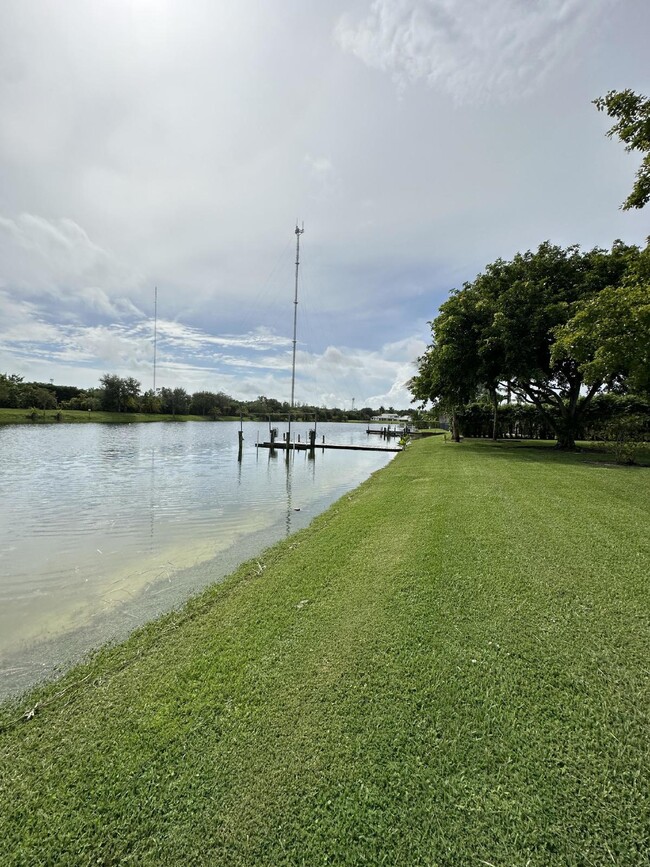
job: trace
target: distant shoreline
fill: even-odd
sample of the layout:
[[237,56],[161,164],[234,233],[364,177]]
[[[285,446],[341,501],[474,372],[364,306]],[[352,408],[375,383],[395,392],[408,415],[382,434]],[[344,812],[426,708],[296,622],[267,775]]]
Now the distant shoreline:
[[[119,424],[159,422],[181,422],[194,421],[203,422],[226,421],[239,421],[239,417],[231,416],[226,416],[215,418],[209,416],[135,413],[122,413],[98,411],[72,410],[41,410],[5,408],[0,408],[0,424],[44,424],[97,423]],[[250,417],[243,420],[250,421]]]
[[[118,412],[58,409],[39,410],[31,408],[0,408],[0,425],[24,425],[81,424],[93,423],[106,424],[119,424],[171,422],[254,422],[267,425],[270,418],[252,415],[244,416],[240,419],[239,415],[216,416],[206,415]],[[355,424],[372,425],[373,421],[366,419],[331,419],[324,417],[318,419],[316,423]],[[291,416],[293,422],[313,424],[313,414],[302,416],[297,408]],[[272,413],[270,417],[272,424],[281,424],[286,421],[286,414]]]

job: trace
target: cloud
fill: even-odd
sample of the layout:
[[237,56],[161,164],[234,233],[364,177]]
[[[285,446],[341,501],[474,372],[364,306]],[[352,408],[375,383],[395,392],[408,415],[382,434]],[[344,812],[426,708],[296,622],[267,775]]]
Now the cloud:
[[274,348],[287,347],[291,345],[290,339],[273,333],[270,329],[259,327],[245,334],[239,335],[212,335],[196,327],[188,326],[177,321],[171,321],[159,320],[157,327],[158,336],[171,345],[195,350],[203,347],[220,346],[230,348],[236,348],[247,349],[259,352]]
[[297,358],[297,382],[296,387],[299,401],[329,406],[349,406],[354,397],[356,407],[367,405],[376,407],[382,404],[405,408],[409,406],[411,397],[405,384],[416,372],[415,361],[424,351],[426,344],[421,337],[411,336],[402,340],[386,344],[375,350],[363,350],[347,347],[329,346],[321,353],[299,352]]
[[138,285],[138,279],[119,263],[111,253],[92,241],[87,232],[71,218],[51,220],[29,213],[23,213],[15,219],[0,216],[0,286],[17,290],[32,298],[48,297],[57,304],[73,308],[86,308],[90,311],[109,317],[120,318],[141,313],[124,293]]
[[420,80],[449,94],[459,102],[478,102],[491,98],[508,99],[533,91],[554,67],[567,56],[591,23],[611,0],[546,0],[542,2],[523,2],[517,0],[422,0],[374,0],[369,14],[355,25],[347,16],[340,20],[334,33],[338,44],[371,67],[390,73],[400,87]]

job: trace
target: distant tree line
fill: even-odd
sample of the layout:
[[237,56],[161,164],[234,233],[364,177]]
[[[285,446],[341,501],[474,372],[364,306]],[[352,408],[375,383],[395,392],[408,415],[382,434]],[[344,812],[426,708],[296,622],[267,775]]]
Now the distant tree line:
[[[60,386],[52,383],[24,382],[23,378],[14,374],[0,374],[0,408],[50,409],[96,411],[177,415],[195,415],[216,420],[224,418],[269,419],[279,421],[286,418],[290,410],[290,403],[262,395],[253,400],[241,401],[223,392],[200,391],[190,394],[182,387],[142,391],[138,379],[106,373],[101,377],[97,388],[83,389],[72,386]],[[322,421],[369,421],[376,413],[386,411],[383,405],[377,409],[369,407],[351,410],[320,407],[313,405],[301,404],[292,408],[293,419],[313,419],[316,414]],[[388,407],[389,412],[398,412],[392,407]]]

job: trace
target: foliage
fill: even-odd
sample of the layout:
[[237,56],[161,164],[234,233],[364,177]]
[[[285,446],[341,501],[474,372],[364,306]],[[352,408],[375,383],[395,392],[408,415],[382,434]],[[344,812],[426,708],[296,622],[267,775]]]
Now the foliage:
[[67,401],[61,404],[62,408],[73,410],[100,411],[102,403],[102,393],[101,389],[89,389],[85,391],[81,390],[73,397]]
[[23,377],[15,374],[0,374],[0,407],[12,408],[18,406],[20,394],[23,387]]
[[[47,687],[4,709],[0,751],[0,830],[5,864],[206,864],[217,865],[364,864],[639,865],[648,861],[648,791],[642,784],[650,723],[649,634],[647,628],[648,506],[646,470],[599,469],[593,457],[515,444],[469,443],[453,451],[434,438],[420,441],[299,533],[243,566],[222,584]],[[15,722],[33,710],[31,721]]]
[[618,136],[621,141],[625,143],[625,150],[629,152],[637,150],[644,154],[641,165],[638,170],[632,191],[621,207],[625,210],[643,207],[650,199],[650,99],[628,89],[621,91],[610,90],[604,97],[597,98],[594,102],[599,111],[605,111],[609,116],[617,121],[607,133],[608,137]]
[[176,414],[183,415],[189,413],[190,397],[184,389],[179,387],[174,389],[164,388],[160,388],[160,396],[163,413],[171,413],[174,417]]
[[113,374],[105,374],[99,379],[102,386],[101,405],[102,410],[110,412],[136,412],[139,408],[140,382],[132,377],[122,378]]
[[419,361],[419,372],[409,385],[417,400],[429,400],[457,412],[483,389],[492,396],[493,406],[498,404],[499,389],[514,394],[518,400],[535,406],[563,448],[572,448],[581,417],[590,401],[607,383],[597,379],[583,394],[584,377],[579,362],[568,353],[552,354],[557,331],[569,321],[582,303],[596,296],[606,288],[620,286],[636,264],[640,254],[638,249],[616,242],[610,251],[599,249],[583,252],[575,245],[566,249],[545,242],[535,251],[516,255],[512,261],[498,260],[441,305],[439,315],[432,323],[433,342]]
[[650,427],[647,416],[637,415],[625,415],[613,419],[606,423],[600,432],[600,437],[611,446],[617,463],[626,464],[634,464],[637,455],[646,442],[650,441]]
[[552,359],[556,362],[569,356],[577,362],[586,384],[606,383],[611,387],[629,387],[632,391],[650,393],[650,245],[643,250],[621,286],[608,286],[596,295],[586,298],[576,306],[574,316],[555,331],[556,341],[552,351]]
[[142,396],[140,403],[140,410],[144,413],[162,413],[162,398],[154,392],[153,389],[148,389]]
[[18,407],[25,408],[33,407],[40,409],[55,409],[57,406],[57,401],[53,392],[45,388],[36,386],[32,384],[25,384],[20,390],[17,403]]

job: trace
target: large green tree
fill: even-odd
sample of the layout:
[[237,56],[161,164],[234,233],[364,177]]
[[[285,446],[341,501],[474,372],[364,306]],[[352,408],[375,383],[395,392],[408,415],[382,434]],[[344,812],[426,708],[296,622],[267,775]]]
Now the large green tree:
[[521,401],[535,406],[555,435],[560,447],[572,449],[583,414],[593,397],[609,383],[602,377],[586,382],[582,361],[567,353],[553,353],[557,330],[571,320],[582,304],[608,287],[620,287],[639,257],[639,249],[616,242],[610,251],[599,249],[583,252],[576,246],[565,249],[546,242],[536,251],[518,254],[510,261],[498,260],[460,290],[454,291],[432,323],[433,342],[419,361],[419,372],[410,384],[416,400],[427,399],[445,406],[460,406],[482,387],[496,395],[499,388],[510,391]]
[[140,382],[132,377],[122,378],[114,374],[106,374],[100,378],[101,387],[101,408],[106,411],[113,412],[136,412],[139,408]]
[[587,298],[577,306],[574,316],[556,331],[552,355],[554,362],[568,356],[575,359],[587,385],[602,382],[612,389],[630,390],[639,394],[650,394],[650,244],[631,265],[621,286],[608,286],[596,295]]
[[160,396],[162,404],[162,412],[174,415],[178,414],[183,415],[188,413],[190,405],[191,399],[184,388],[178,387],[174,389],[164,387],[160,389]]
[[617,122],[606,132],[609,137],[618,136],[625,145],[626,152],[638,151],[644,154],[641,165],[638,170],[632,191],[621,206],[625,210],[643,207],[650,199],[650,99],[627,89],[622,91],[610,91],[603,97],[597,98],[594,102],[599,111],[604,111]]

